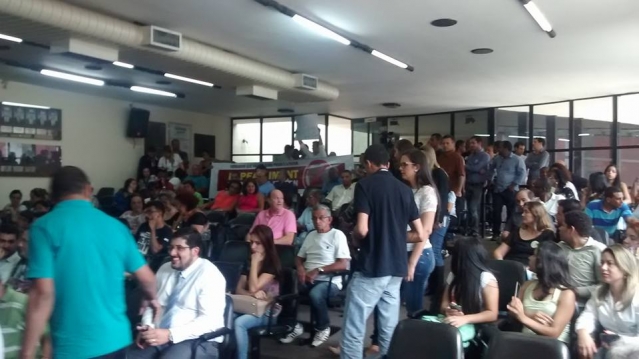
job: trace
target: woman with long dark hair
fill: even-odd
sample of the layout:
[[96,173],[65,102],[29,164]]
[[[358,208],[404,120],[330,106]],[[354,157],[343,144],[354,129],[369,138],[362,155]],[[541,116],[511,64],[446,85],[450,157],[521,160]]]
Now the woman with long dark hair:
[[570,321],[574,313],[576,297],[568,281],[569,275],[569,266],[567,258],[560,246],[553,242],[542,242],[537,247],[534,254],[530,257],[529,268],[537,275],[537,279],[524,283],[519,292],[517,297],[513,297],[508,307],[509,313],[523,325],[523,333],[545,336],[557,339],[565,343],[569,343],[570,335]]
[[622,191],[624,199],[622,200],[627,204],[632,204],[632,198],[631,198],[627,184],[621,181],[621,176],[617,167],[613,162],[606,167],[604,173],[609,187],[610,186],[620,188]]
[[478,237],[464,237],[457,240],[453,250],[451,265],[452,280],[445,289],[440,309],[446,316],[445,322],[459,328],[466,324],[475,324],[490,323],[496,321],[498,316],[499,296],[499,290],[496,278],[487,266],[488,253]]
[[174,225],[178,228],[190,227],[197,231],[201,234],[209,230],[209,223],[205,214],[197,207],[199,201],[195,195],[191,193],[183,192],[176,196],[177,207],[179,211],[180,215]]
[[[251,261],[247,271],[241,276],[236,289],[236,294],[249,295],[261,300],[269,300],[274,298],[279,295],[279,284],[278,280],[281,270],[281,266],[274,242],[272,229],[265,225],[256,225],[249,234],[249,238],[251,249]],[[259,317],[248,314],[241,315],[235,319],[234,328],[237,347],[237,359],[248,359],[249,343],[248,330],[254,327],[266,325],[270,316],[266,313]]]
[[114,195],[114,201],[118,216],[130,209],[130,198],[137,190],[137,181],[133,178],[128,178],[124,183],[123,187]]
[[259,187],[256,181],[253,178],[245,180],[243,189],[242,194],[239,198],[237,202],[236,209],[237,213],[257,213],[264,209],[264,196],[258,191]]
[[568,169],[563,164],[559,163],[554,163],[550,168],[548,172],[548,178],[553,187],[556,188],[555,193],[564,195],[568,199],[579,199],[579,195],[575,186],[572,182],[572,175]]
[[590,174],[588,181],[588,186],[585,190],[585,193],[582,197],[582,207],[585,207],[586,204],[594,200],[598,199],[602,199],[605,190],[609,185],[606,177],[603,172],[595,172]]
[[[415,201],[420,214],[420,219],[425,233],[429,238],[434,229],[439,200],[439,196],[431,175],[431,171],[425,154],[417,149],[413,149],[400,155],[399,169],[402,179],[412,189]],[[407,315],[411,315],[423,309],[423,297],[429,277],[435,266],[433,247],[429,239],[422,243],[414,233],[409,231],[407,248],[408,256],[408,274],[403,284],[403,296],[406,303]]]

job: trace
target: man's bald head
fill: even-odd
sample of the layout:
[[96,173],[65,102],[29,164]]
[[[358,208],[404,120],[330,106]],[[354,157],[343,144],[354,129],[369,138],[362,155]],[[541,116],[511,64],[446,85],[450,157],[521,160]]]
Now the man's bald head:
[[279,210],[284,208],[284,196],[282,191],[275,189],[273,190],[272,190],[269,196],[269,200],[271,208],[275,210]]

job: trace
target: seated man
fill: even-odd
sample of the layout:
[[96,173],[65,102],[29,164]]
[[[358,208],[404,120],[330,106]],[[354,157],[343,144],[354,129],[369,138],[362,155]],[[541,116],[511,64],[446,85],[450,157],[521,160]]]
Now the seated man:
[[185,180],[182,184],[180,188],[180,192],[186,193],[194,195],[197,199],[197,206],[199,207],[203,205],[204,203],[202,195],[197,191],[196,190],[196,186],[194,182],[190,180]]
[[629,227],[639,228],[639,219],[633,217],[630,209],[627,204],[623,202],[623,193],[621,189],[613,186],[605,189],[603,199],[599,200],[594,200],[586,205],[585,212],[592,220],[593,224],[596,228],[600,228],[607,232],[611,238],[616,234],[620,219],[623,218]]
[[146,222],[141,224],[135,236],[139,250],[145,257],[152,271],[156,272],[162,264],[164,260],[168,255],[168,249],[170,240],[173,235],[172,228],[166,224],[164,218],[165,208],[161,201],[152,201],[146,204],[144,211]]
[[[311,306],[315,319],[315,335],[312,342],[313,347],[319,346],[329,338],[330,332],[330,324],[327,303],[329,287],[331,296],[338,294],[342,287],[342,278],[336,275],[329,284],[330,278],[327,274],[348,269],[349,263],[351,258],[346,236],[339,230],[331,228],[332,217],[330,209],[324,205],[316,205],[313,209],[313,221],[317,230],[309,233],[296,258],[296,264],[301,290],[309,293]],[[290,343],[304,331],[299,322],[292,333],[279,341],[283,343]]]
[[298,235],[296,240],[296,244],[302,244],[309,232],[315,230],[314,223],[312,219],[313,211],[314,206],[320,203],[321,195],[321,190],[312,190],[307,193],[306,204],[307,206],[297,220],[297,230]]
[[202,167],[199,165],[193,165],[192,167],[191,174],[184,179],[187,181],[192,181],[194,184],[195,191],[208,197],[208,191],[210,182],[208,178],[202,174]]
[[18,239],[20,236],[20,232],[18,227],[11,223],[3,223],[0,227],[0,247],[1,251],[0,266],[0,282],[5,283],[10,278],[11,274],[21,258],[18,252]]
[[215,211],[231,212],[236,208],[242,189],[242,182],[235,180],[230,180],[227,185],[227,191],[219,191],[215,197],[214,201],[209,205],[207,204],[208,209]]
[[18,241],[18,251],[21,258],[13,270],[7,284],[8,286],[21,293],[28,293],[31,286],[31,280],[27,279],[26,275],[28,268],[28,230],[23,230]]
[[[579,200],[575,199],[568,199],[559,201],[558,205],[556,218],[557,222],[557,229],[564,223],[565,214],[573,211],[577,211],[582,212],[582,208]],[[591,225],[589,236],[598,242],[602,243],[606,243],[597,230]],[[557,231],[557,242],[562,240],[560,236],[559,231]]]
[[[297,231],[297,226],[295,216],[293,212],[285,208],[284,198],[283,193],[279,190],[275,189],[271,191],[268,199],[270,207],[267,209],[260,211],[256,217],[249,234],[256,225],[267,225],[273,231],[274,241],[277,245],[292,245]],[[248,233],[247,235],[247,242],[248,240]]]
[[551,184],[547,178],[539,178],[532,181],[532,190],[535,196],[541,200],[544,204],[545,209],[551,217],[554,223],[556,218],[558,204],[560,200],[564,200],[567,198],[563,195],[554,193]]
[[353,200],[354,196],[354,187],[352,180],[352,174],[350,170],[346,170],[341,173],[341,177],[342,183],[334,187],[328,194],[326,198],[331,204],[331,208],[334,213],[337,213],[343,205],[349,203]]
[[598,242],[589,236],[592,225],[590,218],[584,213],[580,211],[574,211],[563,214],[562,225],[558,228],[562,242],[558,244],[563,250],[567,257],[570,268],[569,282],[574,287],[577,297],[579,303],[584,304],[590,299],[592,292],[601,281],[600,263],[602,251],[607,247],[603,244]]
[[152,313],[148,309],[144,314],[136,341],[129,350],[127,359],[155,359],[193,358],[206,359],[218,357],[217,344],[222,342],[222,336],[200,344],[196,350],[196,355],[192,357],[193,342],[202,335],[224,327],[225,293],[226,284],[224,278],[217,268],[208,260],[200,258],[202,247],[202,239],[200,233],[190,228],[181,228],[171,239],[169,252],[171,261],[162,265],[157,274],[158,300],[163,308],[162,318],[157,326],[152,323]]

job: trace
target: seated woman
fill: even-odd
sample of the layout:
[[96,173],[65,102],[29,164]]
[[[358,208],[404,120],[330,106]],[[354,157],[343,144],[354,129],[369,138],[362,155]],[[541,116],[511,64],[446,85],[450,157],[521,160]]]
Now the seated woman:
[[477,237],[465,237],[457,240],[454,247],[451,265],[451,273],[452,279],[446,287],[441,304],[441,312],[445,314],[445,322],[459,328],[466,324],[475,324],[490,323],[496,321],[498,317],[499,295],[499,290],[496,278],[486,265],[488,255],[486,249]]
[[639,260],[639,232],[633,227],[631,226],[627,228],[625,237],[622,244],[627,249]]
[[175,223],[178,219],[180,215],[179,211],[174,204],[177,202],[174,199],[174,193],[171,191],[167,191],[162,193],[158,197],[160,201],[164,206],[164,213],[163,217],[165,222],[168,226],[173,227]]
[[210,206],[208,206],[208,209],[218,211],[230,212],[234,210],[240,197],[242,186],[241,182],[236,180],[232,180],[228,183],[226,191],[219,191],[214,200]]
[[[272,230],[267,225],[257,225],[249,234],[249,239],[252,253],[249,269],[241,276],[236,289],[236,294],[252,296],[261,300],[269,300],[279,296],[279,284],[278,279],[281,269],[279,258],[275,247]],[[249,343],[248,330],[255,327],[267,325],[270,313],[267,312],[259,318],[250,314],[239,314],[234,323],[234,328],[237,347],[237,359],[248,359]]]
[[621,245],[615,244],[604,250],[602,254],[601,263],[602,279],[603,283],[593,294],[576,323],[580,358],[605,358],[606,353],[610,340],[602,340],[602,346],[598,349],[592,336],[600,326],[603,330],[601,339],[630,338],[634,341],[639,341],[639,270],[636,258]]
[[115,207],[118,215],[120,215],[130,209],[130,197],[136,192],[137,188],[137,182],[134,178],[130,178],[125,181],[124,185],[114,196]]
[[119,217],[126,220],[130,229],[133,234],[137,233],[137,231],[141,224],[145,222],[146,218],[143,211],[144,207],[144,202],[142,197],[138,194],[134,194],[130,196],[130,208],[132,208],[124,213]]
[[541,243],[530,258],[529,268],[537,275],[537,279],[524,283],[519,292],[517,297],[513,297],[508,307],[509,314],[524,326],[522,332],[555,338],[568,344],[570,337],[570,321],[573,315],[575,308],[576,295],[570,288],[568,281],[569,273],[569,267],[567,257],[559,246],[553,242],[547,241]]
[[138,180],[138,186],[139,190],[150,190],[155,184],[158,180],[156,176],[152,174],[150,169],[146,167],[142,169],[141,177]]
[[258,191],[258,187],[257,182],[253,179],[249,179],[245,181],[242,195],[239,198],[237,202],[236,210],[238,213],[258,213],[264,209],[264,196]]
[[184,192],[177,195],[176,200],[178,204],[178,208],[180,215],[174,225],[175,229],[187,227],[190,227],[197,231],[201,234],[207,231],[209,227],[209,223],[205,214],[197,208],[198,204],[198,199],[193,194]]
[[510,233],[509,237],[502,242],[494,251],[494,258],[499,260],[503,259],[517,261],[528,267],[528,258],[534,254],[534,249],[531,245],[535,242],[539,243],[547,240],[554,241],[555,235],[552,229],[553,227],[549,216],[542,202],[532,201],[523,204],[522,223],[520,229]]

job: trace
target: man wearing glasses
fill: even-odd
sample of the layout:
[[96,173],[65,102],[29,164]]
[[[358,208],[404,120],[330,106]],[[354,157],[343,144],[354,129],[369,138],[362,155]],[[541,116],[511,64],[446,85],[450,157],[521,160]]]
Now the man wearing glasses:
[[164,220],[164,212],[165,208],[162,202],[158,201],[152,201],[146,204],[144,212],[147,221],[140,226],[135,236],[137,242],[139,251],[146,257],[150,267],[155,272],[158,270],[164,260],[168,255],[168,246],[173,233],[171,227],[167,225]]
[[193,342],[202,335],[224,327],[225,294],[226,282],[219,270],[210,261],[200,258],[202,247],[202,234],[188,227],[177,231],[170,240],[169,251],[171,261],[161,266],[157,273],[158,300],[163,309],[163,315],[157,323],[152,322],[150,311],[145,312],[142,321],[142,325],[137,328],[139,332],[134,345],[130,348],[127,359],[218,358],[217,346],[222,340],[221,336],[198,345],[195,356],[192,356]]

